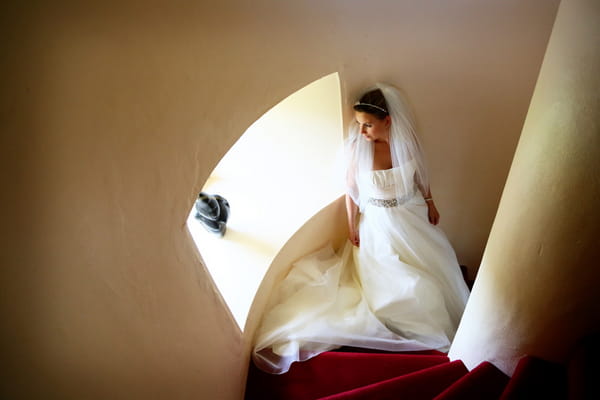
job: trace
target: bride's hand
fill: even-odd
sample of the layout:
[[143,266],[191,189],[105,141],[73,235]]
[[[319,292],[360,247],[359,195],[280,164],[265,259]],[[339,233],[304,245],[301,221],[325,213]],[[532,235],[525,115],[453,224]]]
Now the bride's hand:
[[349,240],[354,246],[359,247],[360,242],[359,233],[358,229],[354,228],[349,230]]
[[440,217],[439,213],[433,202],[433,200],[427,202],[428,210],[428,218],[430,223],[434,225],[436,225],[439,223]]

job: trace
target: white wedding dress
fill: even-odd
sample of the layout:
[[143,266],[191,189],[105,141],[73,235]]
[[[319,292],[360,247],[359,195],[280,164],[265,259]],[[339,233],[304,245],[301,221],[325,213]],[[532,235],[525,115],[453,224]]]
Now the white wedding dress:
[[[292,362],[306,360],[320,353],[342,346],[350,346],[393,351],[413,351],[431,349],[447,351],[455,333],[469,294],[453,250],[444,233],[428,221],[427,206],[421,194],[415,187],[397,190],[398,174],[408,172],[415,167],[409,162],[403,166],[385,170],[370,171],[359,178],[359,190],[369,199],[361,214],[359,225],[360,247],[354,247],[349,242],[336,254],[331,247],[327,247],[296,262],[280,285],[273,292],[256,337],[253,358],[258,367],[270,373],[282,373],[288,370]],[[396,198],[399,192],[406,194],[401,198]]]

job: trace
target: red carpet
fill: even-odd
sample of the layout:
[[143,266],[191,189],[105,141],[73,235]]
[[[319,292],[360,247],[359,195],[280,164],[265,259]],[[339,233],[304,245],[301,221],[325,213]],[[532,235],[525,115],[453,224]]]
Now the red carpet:
[[565,369],[562,365],[553,363],[535,357],[527,356],[522,358],[516,368],[512,378],[506,387],[501,398],[502,400],[525,399],[535,398],[552,399],[566,399],[566,379]]
[[383,353],[327,352],[305,362],[292,364],[290,371],[281,375],[272,375],[259,370],[251,364],[246,392],[246,400],[262,399],[269,400],[281,399],[292,400],[315,399],[404,375],[448,362],[448,358],[442,355],[418,355]]
[[388,380],[379,382],[349,391],[322,398],[319,400],[371,400],[375,399],[384,400],[396,400],[400,398],[415,400],[430,400],[443,390],[454,381],[469,372],[461,361],[455,361],[446,363],[413,373]]
[[521,359],[511,379],[489,362],[484,362],[469,372],[461,361],[450,362],[446,356],[438,352],[404,353],[386,353],[347,348],[340,351],[326,352],[308,361],[294,364],[286,374],[274,375],[261,372],[251,362],[246,390],[245,400],[385,400],[389,399],[428,400],[489,400],[560,399],[579,400],[600,399],[600,386],[597,382],[599,374],[597,363],[600,353],[595,344],[600,335],[596,335],[582,342],[564,364],[554,363],[531,356]]
[[482,399],[498,399],[502,393],[509,379],[506,375],[490,363],[484,362],[448,387],[445,391],[435,398],[435,400],[459,400]]

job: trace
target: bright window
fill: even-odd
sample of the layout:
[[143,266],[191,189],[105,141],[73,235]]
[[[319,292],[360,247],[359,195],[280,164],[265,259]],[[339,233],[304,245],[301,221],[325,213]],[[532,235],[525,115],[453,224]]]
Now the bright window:
[[206,231],[195,217],[195,208],[191,210],[187,226],[212,277],[238,325],[243,330],[250,307],[260,284],[273,259],[291,236],[313,215],[340,196],[343,191],[342,180],[336,170],[342,139],[342,123],[340,90],[338,73],[334,73],[312,83],[289,96],[266,113],[245,132],[214,169],[202,190],[210,194],[219,194],[229,201],[231,209],[225,237],[221,238]]

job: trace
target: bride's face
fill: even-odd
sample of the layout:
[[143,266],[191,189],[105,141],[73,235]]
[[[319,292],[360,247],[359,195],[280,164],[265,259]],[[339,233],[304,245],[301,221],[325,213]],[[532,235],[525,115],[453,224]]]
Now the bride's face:
[[389,136],[390,118],[388,115],[383,119],[378,119],[375,115],[359,111],[355,111],[355,119],[359,126],[359,131],[366,140],[376,142],[388,142]]

